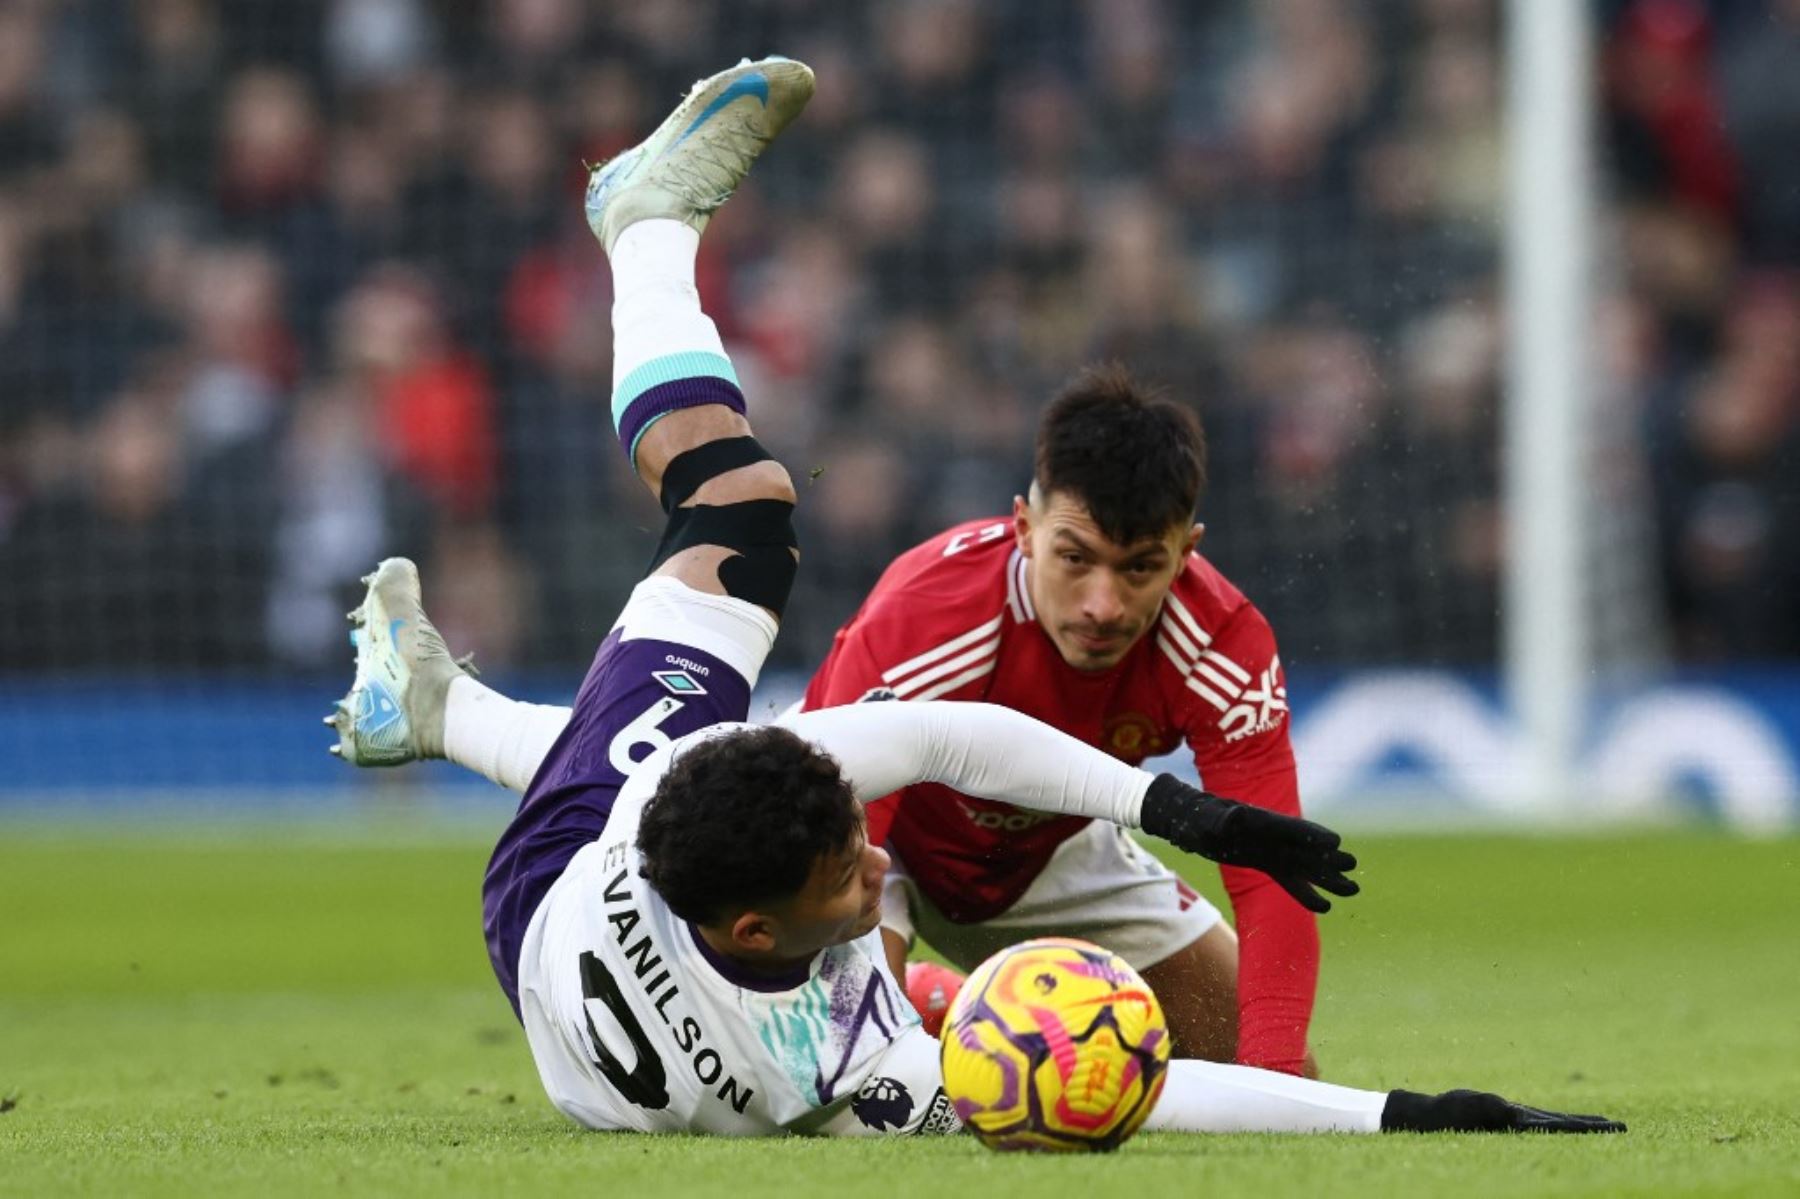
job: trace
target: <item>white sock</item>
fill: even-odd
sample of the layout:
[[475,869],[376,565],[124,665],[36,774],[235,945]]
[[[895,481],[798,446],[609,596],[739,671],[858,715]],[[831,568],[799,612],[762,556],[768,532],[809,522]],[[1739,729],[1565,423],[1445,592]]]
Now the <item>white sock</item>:
[[1145,1130],[1214,1133],[1257,1132],[1312,1133],[1340,1132],[1377,1133],[1388,1095],[1248,1067],[1193,1060],[1174,1060],[1169,1065],[1168,1076],[1158,1104],[1146,1122]]
[[682,222],[670,219],[650,219],[628,226],[619,236],[610,255],[614,284],[614,363],[613,384],[615,393],[632,373],[648,363],[677,354],[703,353],[726,357],[715,323],[702,312],[694,274],[700,234]]
[[446,700],[444,744],[447,758],[514,792],[523,793],[571,717],[569,708],[516,701],[465,675],[451,681]]

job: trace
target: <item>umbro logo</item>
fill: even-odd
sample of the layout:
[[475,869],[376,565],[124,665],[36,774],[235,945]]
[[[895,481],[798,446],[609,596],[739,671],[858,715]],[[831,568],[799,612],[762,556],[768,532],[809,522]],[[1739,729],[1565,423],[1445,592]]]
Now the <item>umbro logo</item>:
[[707,694],[705,687],[685,670],[655,671],[652,676],[666,689],[674,694],[684,696],[694,696]]

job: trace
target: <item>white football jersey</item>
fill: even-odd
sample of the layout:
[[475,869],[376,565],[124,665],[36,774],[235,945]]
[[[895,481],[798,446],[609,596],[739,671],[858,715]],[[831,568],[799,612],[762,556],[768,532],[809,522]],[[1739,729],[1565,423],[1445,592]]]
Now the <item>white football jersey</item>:
[[[616,797],[603,834],[576,853],[534,912],[521,945],[517,973],[520,1013],[544,1086],[559,1110],[595,1129],[754,1135],[788,1132],[852,1135],[957,1131],[961,1126],[941,1087],[938,1049],[886,965],[879,931],[820,952],[802,977],[779,983],[745,974],[707,947],[641,877],[636,841],[641,811],[676,755],[700,740],[751,725],[720,723],[663,745],[633,769]],[[787,716],[778,721],[834,758],[859,799],[866,801],[926,780],[1047,812],[1081,815],[1135,827],[1150,777],[1028,717],[992,705],[941,702],[857,705]]]
[[937,1133],[961,1129],[941,1086],[938,1049],[886,965],[879,931],[819,953],[803,977],[774,981],[743,973],[707,946],[640,876],[636,841],[640,812],[675,754],[697,739],[737,725],[706,729],[645,760],[620,791],[602,837],[578,852],[536,910],[523,941],[518,973],[521,1016],[545,1089],[557,1108],[590,1129],[735,1135]]

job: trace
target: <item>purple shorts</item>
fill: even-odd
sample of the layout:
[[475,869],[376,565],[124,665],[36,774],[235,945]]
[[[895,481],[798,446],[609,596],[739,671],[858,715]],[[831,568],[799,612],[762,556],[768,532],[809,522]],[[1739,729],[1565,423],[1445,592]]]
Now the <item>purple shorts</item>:
[[[637,634],[627,641],[623,627],[614,629],[601,646],[574,702],[571,718],[540,767],[489,862],[483,886],[484,925],[491,962],[502,987],[517,1014],[517,962],[525,933],[537,906],[576,853],[601,835],[626,776],[611,763],[613,741],[624,728],[659,706],[669,711],[655,722],[655,730],[672,741],[713,725],[747,719],[752,683],[728,662],[694,645]],[[630,753],[634,761],[649,755],[650,746],[640,745]]]

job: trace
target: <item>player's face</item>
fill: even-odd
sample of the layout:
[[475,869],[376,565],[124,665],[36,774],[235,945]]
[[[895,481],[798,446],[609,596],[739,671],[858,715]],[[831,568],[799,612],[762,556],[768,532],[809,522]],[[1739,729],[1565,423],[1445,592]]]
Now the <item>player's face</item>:
[[1030,498],[1015,498],[1015,520],[1019,549],[1029,560],[1029,591],[1039,622],[1069,666],[1085,671],[1102,671],[1116,665],[1147,630],[1203,530],[1202,526],[1180,524],[1157,536],[1122,546],[1105,535],[1079,500],[1058,491],[1045,495],[1034,488]]
[[890,860],[887,852],[869,843],[860,828],[851,845],[841,852],[820,856],[800,894],[776,910],[774,955],[783,958],[804,958],[832,945],[842,944],[868,933],[879,924],[882,885]]

